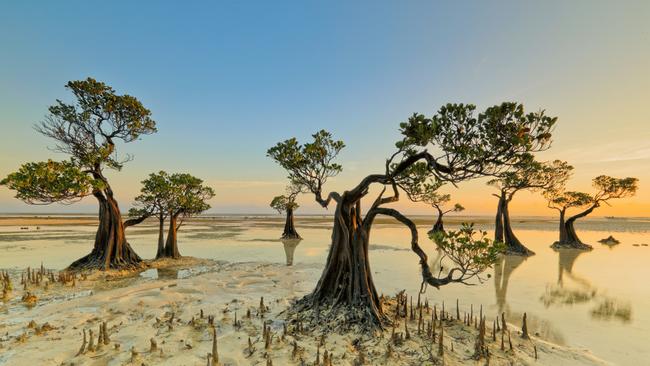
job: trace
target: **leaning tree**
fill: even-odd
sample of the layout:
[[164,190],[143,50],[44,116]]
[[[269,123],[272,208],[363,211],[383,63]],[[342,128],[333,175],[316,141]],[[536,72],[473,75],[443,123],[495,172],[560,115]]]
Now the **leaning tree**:
[[[513,166],[526,154],[543,149],[550,143],[551,131],[556,119],[545,115],[543,111],[526,114],[521,103],[502,103],[476,115],[474,105],[446,104],[431,119],[416,113],[400,126],[401,140],[396,143],[396,151],[387,159],[384,172],[367,175],[355,186],[341,193],[331,192],[323,197],[323,180],[332,171],[331,146],[342,147],[342,142],[333,140],[329,133],[322,131],[314,135],[314,142],[301,145],[294,139],[286,140],[269,149],[267,154],[286,170],[291,181],[302,185],[315,196],[315,200],[325,208],[335,202],[332,242],[324,270],[313,292],[299,301],[294,308],[302,314],[314,313],[314,320],[335,319],[343,312],[348,322],[380,327],[387,322],[371,273],[368,254],[369,235],[376,215],[391,216],[410,229],[412,250],[419,258],[423,283],[437,287],[453,283],[466,283],[485,268],[479,259],[483,257],[475,253],[469,256],[460,256],[461,261],[444,276],[434,276],[429,266],[427,256],[418,243],[418,235],[416,225],[396,209],[384,206],[399,200],[401,185],[405,175],[412,171],[414,165],[419,165],[429,176],[441,181],[454,183],[473,178],[496,174]],[[363,216],[361,202],[372,185],[379,185],[382,189]],[[454,240],[450,242],[459,245],[441,246],[446,253],[452,253],[466,243],[476,243],[474,240]],[[384,195],[388,188],[393,193],[389,196]]]
[[274,197],[270,203],[270,207],[276,210],[279,214],[286,213],[286,218],[283,233],[281,239],[302,239],[295,229],[294,220],[294,211],[300,206],[296,201],[297,196],[301,193],[303,193],[301,185],[291,184],[286,190],[286,194]]
[[169,205],[171,194],[170,175],[164,171],[160,171],[157,173],[151,173],[148,178],[141,182],[142,185],[140,193],[135,199],[134,205],[129,211],[129,216],[135,218],[141,218],[156,217],[158,220],[159,228],[156,258],[162,258],[165,254],[164,225],[169,213]]
[[182,225],[185,219],[198,215],[212,207],[206,202],[213,198],[215,194],[213,189],[203,184],[203,180],[186,173],[177,173],[169,176],[169,199],[167,203],[167,208],[169,220],[169,227],[162,257],[167,257],[177,259],[181,257],[178,247],[177,240],[177,231]]
[[492,194],[499,199],[495,223],[495,240],[505,243],[506,254],[529,256],[535,253],[524,246],[514,233],[511,224],[509,209],[509,205],[516,193],[523,190],[535,191],[546,190],[555,190],[564,185],[570,176],[573,169],[568,163],[558,160],[550,162],[536,162],[530,154],[512,169],[502,173],[487,183],[499,190],[498,194]]
[[139,265],[141,259],[132,249],[125,238],[124,227],[139,222],[140,218],[123,222],[112,188],[104,174],[106,169],[120,170],[131,157],[119,158],[116,152],[116,142],[130,143],[137,140],[142,136],[156,132],[155,121],[150,117],[151,113],[135,97],[128,95],[119,95],[109,86],[91,78],[84,80],[68,82],[66,86],[77,99],[72,105],[58,99],[56,104],[50,107],[46,119],[35,127],[38,132],[57,141],[54,150],[70,155],[70,160],[60,162],[50,161],[24,164],[15,172],[8,175],[1,183],[16,191],[16,197],[30,204],[71,203],[90,195],[95,197],[99,204],[99,224],[93,248],[90,254],[74,262],[68,268],[72,270],[92,269],[127,268]]
[[[545,195],[548,201],[548,207],[557,210],[560,216],[559,233],[559,240],[551,246],[555,248],[570,248],[588,250],[592,249],[592,246],[583,243],[578,237],[574,227],[575,221],[590,214],[603,203],[609,204],[609,200],[628,197],[635,195],[638,188],[638,179],[633,177],[621,178],[616,178],[604,175],[593,178],[592,184],[598,190],[593,196],[587,193],[572,191],[565,191],[562,189],[546,190]],[[566,219],[566,211],[571,208],[579,208],[583,210]]]

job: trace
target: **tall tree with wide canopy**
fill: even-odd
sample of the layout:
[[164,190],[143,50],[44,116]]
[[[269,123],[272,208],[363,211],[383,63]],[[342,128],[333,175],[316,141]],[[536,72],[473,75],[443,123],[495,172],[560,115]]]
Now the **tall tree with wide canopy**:
[[293,184],[286,188],[286,194],[274,197],[270,203],[270,207],[277,211],[279,214],[286,213],[286,218],[283,233],[281,239],[302,239],[295,229],[294,220],[294,211],[300,206],[296,201],[297,196],[301,193],[303,193],[302,186]]
[[16,191],[16,197],[30,204],[71,203],[93,194],[99,204],[99,224],[93,249],[90,254],[74,262],[68,268],[72,270],[92,269],[127,268],[138,266],[142,259],[132,250],[125,237],[124,227],[136,223],[139,219],[123,222],[113,190],[104,174],[106,169],[120,170],[131,157],[120,158],[116,152],[116,142],[130,143],[137,140],[142,136],[156,132],[155,122],[151,117],[151,113],[133,96],[116,94],[112,87],[88,77],[84,80],[67,82],[66,88],[72,92],[77,100],[71,104],[59,100],[51,107],[44,121],[35,127],[38,132],[57,141],[54,150],[70,155],[70,160],[60,162],[50,161],[24,164],[14,173],[8,175],[1,183]]
[[160,171],[157,173],[151,173],[148,178],[142,181],[141,193],[135,199],[134,205],[129,211],[129,216],[134,218],[151,217],[156,217],[159,222],[159,231],[156,258],[162,258],[165,254],[164,225],[169,213],[169,206],[171,199],[171,193],[170,175],[164,171]]
[[509,209],[509,205],[516,193],[523,190],[535,191],[544,190],[555,190],[564,185],[570,176],[573,169],[567,162],[556,160],[549,162],[536,162],[531,155],[524,159],[511,170],[503,173],[488,182],[488,184],[498,189],[498,194],[492,194],[499,199],[495,223],[495,241],[502,241],[505,245],[507,254],[530,256],[535,253],[524,246],[514,233],[511,224]]
[[178,247],[177,240],[177,231],[182,225],[185,219],[198,215],[212,207],[206,202],[215,196],[214,190],[210,187],[204,185],[201,179],[185,173],[176,173],[169,176],[169,199],[167,208],[169,220],[169,227],[162,257],[167,257],[177,259],[181,257]]
[[[633,177],[621,178],[615,178],[610,176],[602,175],[594,178],[592,182],[597,191],[593,196],[587,193],[574,191],[565,191],[561,188],[557,189],[548,190],[544,193],[548,201],[548,207],[558,211],[560,216],[559,229],[559,240],[553,244],[553,248],[569,248],[589,250],[593,247],[584,243],[578,237],[574,227],[575,221],[579,219],[587,216],[604,203],[608,205],[610,200],[628,197],[635,195],[638,188],[638,179]],[[566,211],[571,208],[581,208],[581,211],[566,219]]]
[[[324,178],[332,169],[331,152],[333,146],[342,147],[343,143],[332,139],[329,133],[321,131],[314,135],[314,142],[300,146],[295,139],[286,140],[269,149],[267,154],[288,172],[291,181],[301,184],[315,196],[315,200],[325,208],[335,202],[332,242],[325,267],[314,291],[298,302],[297,307],[301,312],[313,310],[320,322],[326,317],[336,319],[340,310],[344,311],[348,321],[379,327],[389,321],[383,312],[371,273],[368,254],[369,237],[373,221],[377,215],[390,216],[407,226],[411,233],[411,247],[419,258],[423,283],[438,287],[452,283],[466,283],[484,268],[488,261],[482,262],[477,252],[456,258],[465,258],[468,262],[458,263],[445,276],[435,277],[431,272],[427,256],[418,243],[418,234],[415,224],[396,209],[383,206],[399,200],[401,183],[416,164],[420,165],[427,174],[439,181],[455,183],[473,178],[496,174],[517,164],[523,155],[543,149],[550,143],[551,129],[557,120],[541,112],[525,114],[522,104],[504,103],[487,109],[476,116],[474,105],[450,104],[443,106],[431,119],[416,113],[399,126],[403,138],[396,143],[396,151],[387,159],[384,172],[368,175],[355,186],[341,193],[331,192],[323,198]],[[368,193],[373,184],[383,188],[363,216],[360,202]],[[450,240],[460,246],[441,247],[449,253],[468,242],[474,251],[477,241],[468,240],[460,241]],[[486,255],[490,252],[486,246],[478,252]],[[383,196],[387,189],[393,192],[391,196]]]

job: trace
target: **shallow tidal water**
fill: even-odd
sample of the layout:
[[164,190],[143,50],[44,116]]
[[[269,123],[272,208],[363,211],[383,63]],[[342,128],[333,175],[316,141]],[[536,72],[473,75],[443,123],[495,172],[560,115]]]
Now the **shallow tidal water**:
[[[587,349],[600,358],[620,365],[645,364],[650,360],[650,270],[650,220],[640,219],[617,220],[587,219],[577,225],[578,232],[583,241],[594,246],[594,250],[587,252],[569,250],[555,251],[549,247],[557,238],[557,224],[551,219],[515,218],[513,224],[517,235],[536,255],[528,258],[506,257],[486,274],[484,283],[471,286],[452,284],[439,289],[427,288],[427,297],[436,302],[444,302],[453,313],[458,298],[462,311],[468,311],[473,303],[475,313],[481,304],[489,322],[498,314],[505,311],[508,322],[519,323],[523,314],[527,313],[530,331],[556,343]],[[298,243],[283,242],[277,239],[282,230],[283,220],[277,217],[222,217],[195,221],[181,228],[179,232],[179,248],[183,255],[237,262],[257,262],[300,263],[323,266],[329,247],[331,222],[327,218],[297,217],[297,229],[304,239]],[[61,269],[90,251],[95,229],[94,225],[67,225],[63,224],[23,230],[16,226],[0,226],[0,269],[21,270],[29,266],[38,266],[42,261],[47,268]],[[417,256],[410,251],[409,231],[395,222],[382,221],[375,225],[371,234],[371,266],[375,283],[381,293],[393,294],[403,289],[416,297],[421,283]],[[155,256],[158,226],[151,222],[127,229],[127,238],[136,251],[145,259]],[[420,244],[427,252],[434,268],[440,257],[426,234],[431,224],[426,218],[419,218]],[[611,247],[596,242],[612,234],[621,244]],[[489,218],[479,218],[478,229],[490,230]],[[171,275],[149,270],[141,275],[146,278]],[[446,229],[455,229],[460,219],[451,218]],[[174,273],[182,277],[186,273]]]

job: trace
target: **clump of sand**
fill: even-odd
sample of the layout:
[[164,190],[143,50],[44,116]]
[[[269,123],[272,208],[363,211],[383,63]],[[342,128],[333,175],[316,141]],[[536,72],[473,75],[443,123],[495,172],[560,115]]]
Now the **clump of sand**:
[[609,245],[615,245],[620,244],[620,241],[616,239],[612,236],[611,235],[608,237],[600,240],[598,241],[602,244]]

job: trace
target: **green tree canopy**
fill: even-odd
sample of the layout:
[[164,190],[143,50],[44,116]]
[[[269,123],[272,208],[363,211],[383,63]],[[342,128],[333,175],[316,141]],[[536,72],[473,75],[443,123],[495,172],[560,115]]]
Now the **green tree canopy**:
[[161,215],[166,216],[170,215],[188,217],[197,215],[207,210],[211,207],[207,202],[215,196],[214,190],[210,187],[204,185],[201,179],[185,173],[180,173],[170,174],[164,171],[150,174],[148,178],[142,181],[141,194],[135,198],[134,206],[129,210],[129,216],[134,217]]
[[279,196],[275,196],[270,203],[270,207],[277,211],[279,213],[283,213],[289,209],[296,210],[299,206],[295,201],[291,201],[290,197],[283,195]]
[[135,141],[142,135],[146,135],[156,132],[155,121],[151,119],[151,112],[142,105],[136,98],[126,94],[122,95],[117,95],[112,87],[88,77],[86,80],[71,81],[65,86],[76,96],[76,103],[70,104],[57,99],[57,104],[49,107],[49,114],[44,121],[36,127],[37,131],[57,141],[55,150],[69,154],[78,166],[91,171],[99,171],[104,166],[114,169],[120,169],[126,161],[130,160],[130,155],[123,159],[116,156],[115,145],[116,139],[127,143]]
[[170,189],[169,193],[168,210],[173,215],[187,217],[198,215],[202,212],[208,210],[211,206],[206,202],[215,196],[214,189],[203,184],[203,180],[186,173],[176,173],[169,176],[169,183]]
[[583,207],[588,205],[593,202],[593,198],[590,194],[582,192],[574,191],[549,190],[545,192],[545,196],[548,201],[548,207],[559,210],[566,209],[574,207]]
[[581,207],[592,206],[597,207],[610,200],[634,196],[638,189],[638,179],[633,177],[619,178],[603,175],[595,177],[592,181],[592,185],[596,188],[596,193],[592,195],[584,192],[572,191],[564,191],[561,186],[557,189],[550,189],[544,192],[547,199],[549,208],[560,210],[576,207]]
[[120,159],[116,156],[115,141],[131,142],[144,135],[156,132],[155,122],[150,117],[151,113],[134,97],[127,95],[117,95],[112,88],[89,77],[85,80],[68,82],[66,86],[76,98],[75,103],[69,104],[59,100],[49,108],[49,112],[44,121],[35,127],[38,132],[55,140],[56,144],[53,150],[71,155],[69,161],[55,162],[50,160],[46,162],[26,163],[17,170],[1,182],[17,192],[16,197],[30,204],[71,203],[90,194],[111,189],[102,173],[104,167],[119,169],[132,157]]
[[304,193],[304,187],[295,184],[291,184],[286,188],[286,192],[284,195],[276,196],[273,198],[269,206],[281,214],[289,210],[295,211],[299,206],[299,205],[296,201],[297,196],[302,193]]
[[[463,223],[458,231],[449,231],[436,234],[436,240],[438,247],[443,253],[440,263],[447,257],[456,265],[447,274],[448,278],[460,278],[459,282],[466,284],[472,284],[466,281],[472,278],[478,279],[481,283],[484,279],[481,276],[482,273],[496,263],[499,255],[503,250],[503,243],[491,241],[487,236],[487,232],[475,230],[473,224]],[[461,275],[454,276],[455,272],[459,272]]]
[[165,217],[169,211],[168,205],[171,199],[171,186],[170,175],[164,171],[160,171],[157,173],[151,173],[148,178],[142,181],[141,193],[135,199],[134,205],[129,212],[129,216],[133,217],[148,216],[154,216],[156,215]]
[[[394,177],[405,173],[428,173],[436,177],[438,181],[458,182],[468,179],[488,175],[494,175],[513,168],[530,157],[530,153],[547,149],[551,142],[551,133],[557,118],[548,116],[542,111],[526,114],[522,104],[507,102],[489,108],[477,115],[475,106],[470,104],[448,104],[440,108],[436,114],[429,118],[421,114],[413,114],[407,121],[400,124],[400,131],[403,137],[397,144],[398,151],[391,160]],[[422,166],[408,171],[412,164],[399,164],[395,158],[401,155],[401,163],[415,158],[427,160],[417,164]]]
[[323,202],[321,195],[322,188],[329,178],[335,176],[342,171],[342,166],[334,162],[334,160],[345,146],[343,142],[339,140],[334,140],[331,134],[324,129],[312,135],[314,141],[300,145],[294,137],[279,143],[267,150],[267,156],[269,156],[288,172],[288,177],[291,183],[315,194],[318,201]]
[[33,162],[22,165],[18,171],[10,174],[0,182],[1,185],[5,185],[9,188],[16,191],[15,197],[30,204],[47,204],[57,202],[68,204],[75,202],[90,194],[92,190],[101,188],[101,181],[95,180],[86,173],[82,172],[73,162],[67,161],[60,162],[49,160],[45,162]]
[[72,263],[69,269],[124,268],[137,266],[142,260],[132,249],[125,238],[124,227],[133,224],[139,220],[123,222],[118,204],[104,172],[105,168],[118,170],[133,157],[119,158],[116,149],[116,142],[130,143],[145,135],[156,133],[156,125],[149,111],[136,98],[126,94],[118,95],[110,86],[90,78],[83,80],[67,82],[66,87],[76,98],[71,104],[58,99],[49,109],[44,121],[35,126],[36,131],[55,140],[54,150],[69,155],[69,160],[60,162],[49,161],[23,164],[17,172],[9,174],[1,183],[17,191],[16,197],[30,204],[71,203],[91,194],[99,201],[99,224],[92,253]]
[[489,181],[488,184],[495,187],[506,195],[508,200],[517,192],[521,190],[542,190],[547,191],[556,190],[564,186],[571,175],[573,167],[566,162],[559,160],[555,160],[551,162],[540,162],[533,160],[531,155],[531,160],[522,160],[512,169],[502,173],[497,177]]

